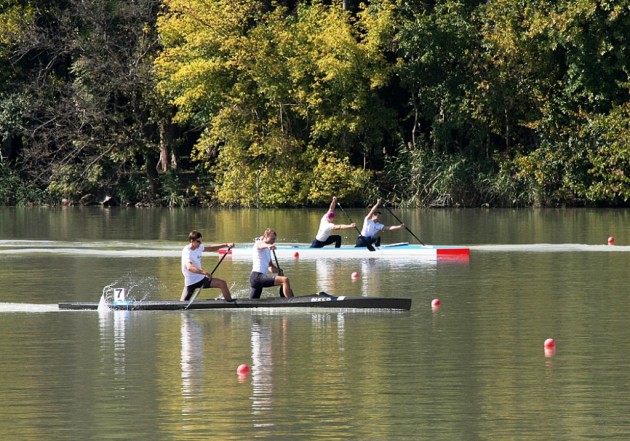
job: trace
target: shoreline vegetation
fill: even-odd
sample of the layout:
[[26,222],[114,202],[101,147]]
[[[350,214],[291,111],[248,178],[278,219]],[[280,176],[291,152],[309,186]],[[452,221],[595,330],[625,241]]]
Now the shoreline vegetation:
[[565,2],[501,0],[379,1],[141,0],[69,0],[62,2],[5,0],[0,11],[0,205],[76,205],[277,207],[325,207],[333,194],[351,206],[362,206],[380,196],[401,207],[629,207],[630,198],[630,0]]

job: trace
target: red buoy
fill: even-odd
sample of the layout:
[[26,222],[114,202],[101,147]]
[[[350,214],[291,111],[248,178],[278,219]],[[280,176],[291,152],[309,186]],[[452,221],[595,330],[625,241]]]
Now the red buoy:
[[299,257],[299,252],[296,251],[293,256],[295,258],[293,259],[298,259]]
[[614,245],[615,240],[613,236],[610,236],[608,239],[608,245]]
[[433,310],[436,310],[440,308],[441,307],[441,303],[440,299],[433,299],[431,303],[431,306]]
[[354,272],[351,274],[351,278],[355,280],[359,278],[359,274],[358,272]]
[[248,365],[246,364],[242,364],[238,366],[237,370],[237,374],[241,375],[245,375],[249,373],[250,371],[250,369]]
[[544,348],[548,350],[552,350],[555,349],[556,345],[555,341],[553,338],[549,338],[545,340],[544,344]]

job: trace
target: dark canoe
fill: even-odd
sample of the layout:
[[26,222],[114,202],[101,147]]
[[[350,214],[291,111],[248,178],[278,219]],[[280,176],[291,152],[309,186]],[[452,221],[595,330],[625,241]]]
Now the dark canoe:
[[[237,299],[232,302],[227,302],[223,300],[197,300],[189,306],[188,310],[211,309],[233,309],[272,308],[324,308],[353,309],[410,310],[412,301],[410,298],[388,298],[353,296],[310,295],[287,298]],[[189,302],[184,301],[131,301],[120,304],[107,304],[112,310],[185,310]],[[62,310],[97,310],[100,302],[77,302],[73,303],[61,303],[57,306]]]

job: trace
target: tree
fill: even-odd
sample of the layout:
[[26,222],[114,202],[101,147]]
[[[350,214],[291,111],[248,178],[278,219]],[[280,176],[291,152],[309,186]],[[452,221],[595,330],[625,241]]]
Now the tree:
[[14,80],[20,69],[16,67],[12,57],[14,50],[22,41],[27,31],[27,25],[33,20],[34,12],[33,8],[12,0],[1,0],[0,5],[0,52],[0,161],[8,161],[13,165],[21,148],[21,135],[23,131],[23,124],[22,115],[27,103],[26,97],[20,87],[15,87]]
[[299,6],[294,16],[281,7],[266,9],[258,1],[246,0],[231,2],[217,0],[204,2],[168,0],[158,25],[165,47],[156,62],[160,89],[178,109],[176,121],[197,125],[204,130],[195,148],[195,155],[215,176],[216,186],[208,191],[223,203],[249,205],[297,205],[320,202],[329,198],[309,186],[318,186],[320,181],[309,178],[322,155],[329,156],[339,167],[337,175],[346,177],[337,190],[357,199],[369,174],[356,167],[348,174],[349,159],[354,154],[369,154],[375,150],[393,124],[393,115],[378,96],[378,91],[387,81],[389,69],[383,54],[386,27],[375,16],[391,16],[392,3],[378,2],[358,15],[356,19],[337,5],[326,6],[319,2]]
[[483,126],[473,124],[472,110],[468,104],[471,93],[475,86],[474,79],[471,74],[478,43],[477,30],[469,18],[472,8],[461,2],[460,1],[439,2],[432,9],[423,4],[407,4],[398,37],[399,42],[398,49],[403,61],[400,71],[401,85],[407,89],[410,102],[411,114],[409,118],[412,122],[408,137],[411,141],[411,149],[422,148],[421,140],[426,138],[430,148],[438,153],[455,152],[467,148],[467,144],[472,138],[483,135]]
[[581,191],[584,196],[592,200],[598,200],[611,201],[611,203],[627,203],[630,199],[630,101],[614,107],[609,114],[596,116],[591,122],[588,137],[591,141],[591,147],[588,151],[588,158],[592,165],[588,172],[593,178],[592,182]]
[[[513,162],[507,161],[503,166],[515,169],[515,177],[529,186],[529,193],[535,195],[534,204],[574,203],[577,198],[609,195],[615,201],[623,194],[611,191],[614,185],[604,184],[616,181],[614,176],[604,177],[602,163],[611,160],[614,164],[624,157],[624,144],[616,144],[621,151],[617,152],[600,147],[611,132],[601,129],[610,121],[612,133],[617,132],[618,120],[625,112],[617,110],[614,114],[608,115],[617,105],[620,110],[628,100],[628,83],[627,58],[630,54],[627,40],[630,30],[629,1],[615,2],[586,1],[563,3],[537,2],[519,10],[520,2],[501,2],[507,10],[494,3],[487,5],[494,17],[511,17],[520,24],[519,31],[505,34],[501,48],[513,47],[513,51],[502,51],[513,65],[518,61],[522,66],[514,83],[528,85],[520,88],[533,98],[522,102],[518,124],[533,131],[535,143],[521,135],[521,151],[508,151],[514,158]],[[593,124],[597,121],[600,129],[593,131]],[[597,156],[604,154],[608,158],[602,161]],[[500,83],[496,89],[507,89]],[[602,192],[595,189],[608,188]],[[592,180],[603,179],[600,183]],[[616,173],[613,166],[611,173]]]
[[[152,60],[157,48],[155,21],[159,0],[109,1],[81,1],[49,2],[41,0],[33,3],[33,13],[23,17],[22,26],[25,31],[20,42],[10,53],[15,65],[13,83],[29,98],[23,113],[25,138],[21,155],[23,171],[29,181],[58,198],[76,199],[92,192],[112,191],[132,175],[128,172],[144,169],[149,174],[156,167],[157,145],[154,126],[155,103],[151,73]],[[150,198],[152,187],[147,186],[146,196]]]

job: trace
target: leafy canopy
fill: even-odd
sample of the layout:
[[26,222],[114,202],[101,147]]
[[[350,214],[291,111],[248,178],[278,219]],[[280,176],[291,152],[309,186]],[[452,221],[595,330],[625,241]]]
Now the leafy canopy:
[[164,47],[155,64],[159,90],[177,107],[176,121],[197,125],[202,131],[193,153],[215,177],[216,186],[207,191],[222,203],[238,203],[242,205],[300,205],[328,201],[331,193],[357,200],[371,173],[351,164],[351,157],[376,150],[393,124],[393,115],[379,95],[379,89],[387,85],[391,70],[384,56],[384,45],[391,40],[384,22],[391,19],[394,6],[390,1],[374,2],[355,17],[336,4],[328,6],[320,2],[300,5],[293,16],[281,7],[265,8],[262,2],[250,0],[228,1],[199,1],[167,0],[158,24]]

